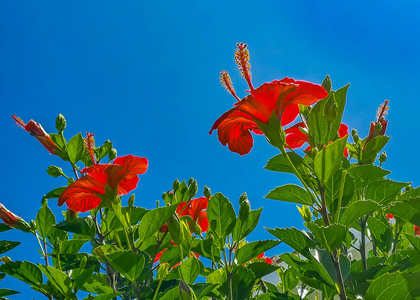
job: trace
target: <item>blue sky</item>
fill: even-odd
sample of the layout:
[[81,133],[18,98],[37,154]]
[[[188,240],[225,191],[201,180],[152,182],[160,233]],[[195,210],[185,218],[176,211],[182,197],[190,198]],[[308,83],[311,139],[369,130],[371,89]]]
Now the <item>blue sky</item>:
[[[250,240],[272,238],[262,227],[303,226],[295,206],[262,198],[274,187],[294,181],[292,176],[272,173],[262,168],[268,159],[278,153],[258,135],[251,153],[242,157],[221,146],[215,134],[207,134],[213,122],[236,101],[219,84],[219,71],[228,69],[238,95],[243,98],[247,83],[239,76],[233,57],[236,42],[246,42],[250,53],[254,86],[287,76],[320,84],[327,73],[331,75],[334,90],[351,82],[343,121],[351,128],[356,128],[362,137],[367,135],[370,122],[374,120],[378,105],[386,99],[390,100],[388,135],[393,136],[386,148],[389,157],[384,167],[394,172],[388,177],[400,181],[412,181],[415,187],[420,184],[417,172],[419,162],[418,83],[420,79],[420,20],[418,16],[420,5],[417,1],[355,1],[345,4],[335,1],[196,1],[73,1],[67,4],[51,1],[0,1],[0,98],[3,104],[0,114],[0,125],[3,130],[0,141],[3,170],[0,176],[1,203],[27,220],[34,219],[43,195],[54,188],[65,184],[65,180],[49,177],[44,170],[51,165],[57,165],[68,171],[69,167],[46,151],[36,140],[13,124],[10,116],[15,113],[27,122],[30,118],[41,123],[47,132],[55,132],[55,118],[61,112],[69,122],[65,134],[68,139],[78,132],[93,131],[98,145],[110,139],[121,155],[131,154],[149,158],[149,170],[141,177],[136,193],[136,205],[152,208],[163,192],[170,189],[174,179],[197,178],[200,192],[205,184],[215,192],[222,192],[237,206],[240,193],[247,192],[253,208],[264,207],[262,220]],[[23,240],[23,244],[7,254],[14,259],[41,262],[34,237],[14,232],[2,234],[2,239]],[[0,282],[0,288],[14,288],[23,292],[13,299],[26,299],[34,293],[14,280],[6,279]],[[267,253],[271,255],[287,250],[281,245]],[[54,199],[48,204],[57,213],[61,212]]]

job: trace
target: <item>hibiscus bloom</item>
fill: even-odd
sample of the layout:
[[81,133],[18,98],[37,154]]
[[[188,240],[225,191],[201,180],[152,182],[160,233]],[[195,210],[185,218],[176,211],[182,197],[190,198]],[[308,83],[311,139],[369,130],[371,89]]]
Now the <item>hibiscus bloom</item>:
[[71,184],[63,191],[58,200],[58,205],[60,206],[66,203],[69,209],[76,212],[85,212],[99,206],[106,193],[106,185],[110,188],[118,195],[124,195],[135,189],[139,180],[138,175],[147,172],[148,162],[146,158],[136,157],[131,155],[116,158],[112,164],[96,164],[91,167],[83,169],[81,172],[87,174],[82,177]]
[[[293,149],[300,148],[306,143],[310,143],[309,141],[310,137],[308,133],[307,134],[308,130],[303,122],[299,122],[285,130],[286,138],[286,142],[289,147]],[[342,123],[341,122],[338,132],[340,139],[348,134],[348,126]],[[344,151],[344,156],[347,156],[348,150],[346,147]],[[304,151],[311,151],[311,146],[308,146]]]
[[233,108],[224,113],[213,125],[209,133],[217,129],[219,141],[225,146],[227,144],[230,150],[241,155],[249,153],[253,145],[253,140],[251,131],[257,134],[262,134],[257,122],[268,124],[270,118],[273,112],[274,112],[280,121],[282,126],[289,124],[296,118],[299,113],[299,109],[298,104],[305,105],[311,105],[326,97],[328,93],[322,86],[304,81],[297,81],[287,77],[281,80],[275,80],[269,83],[265,83],[256,89],[252,87],[250,72],[249,55],[245,44],[237,44],[239,49],[235,53],[235,59],[238,65],[242,75],[246,80],[250,88],[250,94],[241,100],[236,94],[231,84],[231,81],[226,71],[222,71],[221,75],[221,80],[223,85],[238,101]]
[[37,123],[33,120],[31,120],[26,124],[24,123],[22,119],[13,114],[12,118],[18,126],[24,129],[29,132],[33,136],[51,153],[49,154],[55,154],[55,151],[59,150],[57,146],[53,141],[50,136],[46,133],[41,124]]

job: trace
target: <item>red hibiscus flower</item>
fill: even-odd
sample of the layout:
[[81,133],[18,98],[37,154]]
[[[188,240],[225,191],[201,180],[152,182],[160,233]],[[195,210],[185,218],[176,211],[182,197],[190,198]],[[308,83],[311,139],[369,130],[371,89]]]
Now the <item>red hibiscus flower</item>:
[[392,219],[395,217],[391,214],[386,214],[386,216],[388,219]]
[[257,122],[268,123],[269,119],[274,112],[281,122],[282,126],[286,125],[295,120],[299,112],[298,104],[305,105],[311,105],[324,98],[329,94],[322,86],[304,81],[297,81],[287,77],[281,80],[275,80],[269,83],[265,83],[256,89],[252,87],[250,72],[249,55],[245,44],[237,44],[239,49],[235,53],[235,57],[242,75],[246,80],[250,88],[250,94],[241,100],[236,94],[226,71],[222,72],[221,81],[224,86],[239,102],[234,107],[223,114],[213,125],[209,133],[217,129],[219,141],[225,146],[227,143],[230,150],[241,155],[249,153],[253,145],[253,140],[251,131],[257,134],[262,134]]
[[268,264],[272,264],[272,260],[269,258],[264,256],[265,253],[264,252],[259,255],[257,257],[258,260],[264,260],[264,262]]
[[[303,132],[308,132],[307,128],[303,122],[299,122],[285,130],[286,138],[286,142],[290,148],[296,149],[302,147],[305,143],[309,143],[310,138],[309,134]],[[340,138],[341,138],[348,134],[348,126],[342,123],[341,122],[338,132]],[[344,156],[348,156],[348,150],[346,147],[344,151]],[[311,151],[311,147],[309,145],[304,151]]]
[[50,153],[51,154],[55,154],[55,150],[59,150],[57,146],[53,141],[50,136],[46,133],[41,124],[37,123],[33,120],[30,120],[26,125],[20,118],[13,114],[12,119],[14,119],[16,124],[27,131],[39,141]]
[[416,226],[414,226],[415,235],[419,235],[420,237],[420,228]]
[[146,158],[136,157],[131,155],[116,158],[112,164],[96,164],[93,166],[82,170],[86,175],[77,180],[68,186],[59,197],[58,204],[60,206],[66,203],[69,209],[76,212],[85,212],[99,206],[105,194],[105,185],[109,186],[118,195],[124,195],[135,189],[139,180],[138,175],[147,172],[148,162]]
[[381,104],[377,112],[377,120],[371,123],[368,136],[363,147],[363,151],[366,146],[368,142],[372,139],[377,136],[381,136],[385,135],[386,129],[387,128],[388,120],[385,120],[385,116],[387,115],[389,108],[388,104],[390,100],[386,100],[385,99],[384,104]]
[[28,232],[30,231],[30,227],[29,224],[20,217],[16,215],[7,209],[4,205],[0,203],[0,218],[4,223],[5,224],[12,228],[15,228],[23,231]]

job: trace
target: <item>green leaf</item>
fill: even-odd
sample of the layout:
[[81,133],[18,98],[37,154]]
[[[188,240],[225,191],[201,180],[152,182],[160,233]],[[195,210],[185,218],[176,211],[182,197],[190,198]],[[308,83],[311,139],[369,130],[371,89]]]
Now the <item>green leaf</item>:
[[343,156],[344,149],[348,135],[333,142],[320,151],[315,157],[314,162],[314,169],[317,176],[321,183],[326,184],[331,177],[338,169],[340,167]]
[[[243,266],[238,266],[236,270],[232,275],[232,285],[233,299],[248,299],[251,294],[252,289],[254,285],[256,278],[251,270]],[[229,295],[229,285],[227,280],[223,281],[219,281],[224,284],[219,288],[225,293],[223,294]]]
[[112,293],[102,294],[94,297],[90,300],[112,300],[117,298],[117,296],[119,296],[123,294],[122,292],[118,293]]
[[414,250],[415,248],[420,255],[420,237],[416,236],[414,236],[406,235],[406,237],[410,242],[413,246]]
[[198,276],[200,271],[200,263],[198,259],[193,255],[181,263],[180,268],[180,272],[184,281],[188,284],[190,284],[194,283],[194,282]]
[[391,213],[394,217],[399,217],[419,227],[420,227],[420,197],[412,197],[407,201],[402,201],[404,202],[397,201],[391,205],[387,211],[387,212]]
[[0,232],[4,232],[12,229],[11,227],[3,223],[0,223]]
[[95,149],[95,152],[97,161],[99,161],[105,157],[111,152],[113,145],[113,143],[111,142],[105,142],[103,145],[98,148]]
[[37,213],[36,220],[37,229],[41,237],[45,238],[50,236],[54,230],[54,226],[56,222],[55,216],[54,215],[47,205],[48,204],[44,204]]
[[21,293],[20,292],[9,289],[5,289],[3,288],[1,289],[0,290],[0,297],[8,296],[13,295]]
[[347,90],[348,90],[350,84],[345,85],[345,86],[334,92],[334,97],[337,107],[337,115],[334,121],[332,122],[332,126],[330,136],[330,140],[331,140],[336,136],[341,124],[342,117],[346,103]]
[[167,206],[154,209],[151,210],[146,213],[141,220],[139,226],[139,240],[144,241],[151,236],[163,226],[168,220],[175,211],[178,205],[173,205],[171,206]]
[[361,201],[354,202],[347,207],[342,215],[339,223],[342,224],[347,227],[351,227],[356,220],[360,218],[376,211],[380,209],[381,205],[373,201],[367,200],[368,201],[359,200]]
[[74,164],[78,162],[82,157],[85,151],[84,142],[84,140],[80,132],[78,134],[72,137],[69,141],[67,145],[67,153],[70,161]]
[[323,227],[325,226],[320,226],[313,222],[309,222],[305,224],[311,231],[315,237],[317,241],[321,243],[330,253],[339,247],[346,237],[347,229],[345,226],[338,224],[333,224],[329,226]]
[[309,248],[315,248],[316,244],[308,237],[308,235],[297,229],[293,227],[291,228],[287,228],[265,229],[270,233],[288,245],[295,250],[303,255],[308,258],[312,256],[309,251]]
[[206,296],[213,290],[216,288],[217,284],[202,283],[198,283],[191,286],[193,290],[197,297],[197,299],[201,299]]
[[371,217],[368,220],[368,227],[374,244],[382,251],[386,253],[388,253],[391,249],[393,238],[392,230],[389,223],[386,221],[381,220]]
[[81,290],[91,293],[104,294],[111,293],[113,292],[113,288],[108,285],[107,277],[106,274],[99,273],[95,273],[87,277],[85,282],[83,282],[83,286],[78,288]]
[[50,266],[39,265],[39,266],[41,270],[49,280],[54,287],[60,291],[63,295],[67,295],[67,296],[71,294],[73,286],[72,281],[67,275],[67,274],[61,271]]
[[377,154],[381,151],[388,142],[390,138],[391,137],[383,136],[377,136],[373,138],[365,145],[363,152],[362,150],[362,159],[361,159],[363,164],[371,164],[375,162]]
[[[275,156],[270,159],[269,160],[264,168],[271,171],[290,173],[294,173],[293,169],[290,165],[289,161],[286,156],[282,155],[284,154],[280,154]],[[300,167],[303,161],[303,158],[297,154],[293,152],[289,152],[287,153],[295,168],[299,170]]]
[[216,193],[211,199],[208,204],[207,211],[207,215],[211,230],[220,238],[223,238],[230,234],[233,229],[235,225],[236,219],[236,215],[232,205],[227,198],[220,193]]
[[322,85],[327,92],[330,92],[332,89],[332,82],[330,76],[327,74],[325,78],[323,80],[321,85]]
[[377,166],[369,165],[365,166],[355,166],[349,169],[348,172],[354,179],[356,183],[356,189],[359,189],[368,185],[377,180],[382,178],[391,173],[391,172],[383,169]]
[[332,97],[334,97],[334,93],[330,93],[324,100],[318,101],[312,109],[309,114],[307,122],[310,136],[311,136],[316,144],[320,144],[324,143],[327,132],[327,123],[324,117],[323,112],[325,104]]
[[264,198],[289,202],[300,204],[308,205],[312,205],[314,202],[313,198],[308,194],[308,192],[299,186],[292,184],[288,184],[283,186],[277,187],[269,192]]
[[237,250],[235,256],[237,260],[237,265],[241,265],[244,263],[248,262],[252,259],[255,258],[262,253],[280,244],[280,241],[272,240],[266,240],[264,241],[256,241],[248,243],[243,246]]
[[365,299],[368,300],[390,300],[388,299],[397,300],[402,300],[411,299],[405,278],[400,272],[396,272],[391,274],[386,273],[379,277],[374,280],[369,287],[366,293]]
[[43,199],[54,199],[58,198],[61,194],[67,187],[58,187],[49,192],[43,196]]
[[[340,195],[342,176],[342,170],[338,169],[335,173],[330,179],[327,183],[325,189],[325,195],[327,207],[329,211],[333,214],[337,213],[337,208]],[[352,199],[355,193],[355,182],[351,175],[347,174],[346,175],[344,183],[341,207],[346,207],[347,205]]]
[[243,221],[239,218],[237,218],[234,229],[232,233],[232,237],[235,242],[238,243],[252,232],[258,224],[261,214],[263,208],[259,208],[261,209],[250,211],[248,217]]
[[145,259],[143,255],[132,252],[133,251],[126,251],[116,252],[106,255],[106,258],[111,265],[122,275],[131,281],[135,280],[140,276],[145,264]]
[[0,241],[0,254],[6,253],[7,252],[21,244],[21,242],[12,241],[8,241],[4,240],[2,241]]
[[42,273],[40,269],[34,264],[27,261],[15,261],[17,262],[7,263],[0,266],[0,271],[6,274],[16,278],[30,285],[37,286],[41,285],[43,281]]
[[398,182],[388,179],[384,179],[373,182],[366,187],[365,192],[365,199],[369,199],[381,204],[385,205],[395,200],[396,196],[400,193],[402,189],[410,185],[411,183]]
[[263,277],[276,271],[279,267],[278,267],[274,265],[268,264],[264,262],[254,262],[247,265],[247,268],[251,270],[255,275],[257,279]]
[[93,221],[90,217],[82,217],[84,218],[79,218],[67,220],[68,221],[63,221],[54,226],[56,227],[55,228],[69,232],[71,232],[88,236],[92,237],[96,235],[96,230],[95,225]]

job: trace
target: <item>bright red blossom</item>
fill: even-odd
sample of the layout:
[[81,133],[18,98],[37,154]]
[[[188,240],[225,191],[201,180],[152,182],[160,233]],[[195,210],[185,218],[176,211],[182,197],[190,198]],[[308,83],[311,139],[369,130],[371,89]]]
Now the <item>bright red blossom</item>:
[[262,134],[256,122],[267,123],[273,112],[281,121],[282,126],[286,125],[295,120],[299,112],[298,104],[305,105],[311,105],[324,98],[329,94],[322,86],[304,81],[297,81],[287,77],[281,80],[275,80],[270,83],[266,83],[254,90],[249,91],[251,94],[245,97],[232,108],[221,116],[214,124],[210,132],[217,129],[219,140],[224,146],[228,144],[230,150],[241,155],[249,153],[253,145],[253,140],[250,132],[252,131],[257,134]]
[[264,262],[268,264],[272,264],[272,260],[269,258],[264,256],[265,253],[264,252],[257,256],[257,259],[262,259],[266,260]]
[[59,197],[58,204],[60,206],[66,203],[68,208],[76,212],[85,212],[99,206],[105,193],[105,185],[109,186],[118,195],[124,195],[135,189],[139,180],[138,175],[147,172],[148,162],[146,158],[136,157],[131,155],[116,158],[112,164],[97,164],[91,167],[82,170],[86,175],[77,180],[68,186]]
[[[308,130],[303,122],[300,122],[290,127],[285,130],[286,138],[286,142],[289,147],[294,149],[302,147],[305,143],[309,143],[310,135],[304,132],[308,132]],[[341,122],[338,132],[340,138],[341,138],[348,134],[348,126],[342,123]],[[344,156],[347,156],[349,150],[345,147]],[[304,151],[311,151],[311,146],[308,146]]]
[[46,133],[41,124],[37,123],[33,120],[30,120],[26,125],[20,118],[13,114],[12,119],[14,119],[16,124],[27,131],[39,141],[50,153],[51,154],[55,154],[55,150],[59,150],[57,146],[53,141],[50,136]]
[[416,226],[414,226],[415,235],[419,235],[420,237],[420,228]]

